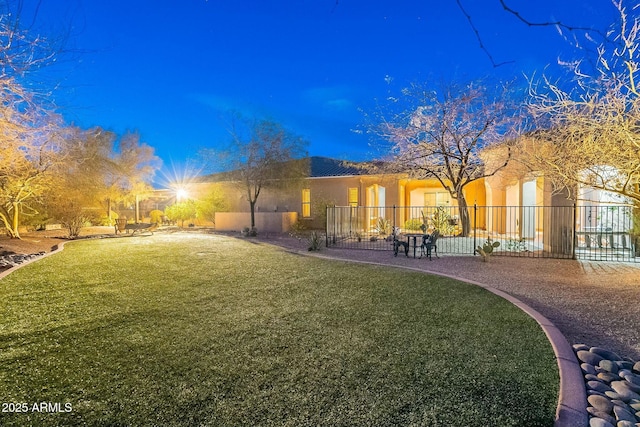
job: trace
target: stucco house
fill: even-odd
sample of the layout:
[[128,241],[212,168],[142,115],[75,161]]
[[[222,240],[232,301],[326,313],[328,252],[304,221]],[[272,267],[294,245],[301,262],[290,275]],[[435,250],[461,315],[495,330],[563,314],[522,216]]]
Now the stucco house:
[[[372,172],[366,166],[324,157],[313,156],[308,158],[308,176],[285,190],[262,189],[256,204],[256,227],[259,232],[287,232],[296,221],[308,228],[323,229],[344,240],[364,237],[373,241],[388,235],[393,227],[401,231],[415,231],[416,223],[431,226],[444,215],[451,226],[445,234],[459,235],[457,200],[435,179],[415,179],[406,174]],[[476,180],[465,187],[465,197],[468,204],[474,237],[482,239],[490,236],[517,250],[574,256],[577,249],[603,248],[608,249],[622,248],[633,252],[631,230],[633,223],[630,207],[609,193],[588,189],[577,189],[578,200],[574,201],[563,192],[555,192],[551,183],[540,174],[533,173],[515,158],[493,176]],[[240,231],[250,224],[249,205],[241,188],[222,174],[213,174],[184,185],[189,198],[202,199],[214,189],[226,196],[228,211],[215,213],[215,229],[222,231]],[[484,153],[484,162],[502,161],[503,147]],[[196,217],[195,225],[214,225]]]

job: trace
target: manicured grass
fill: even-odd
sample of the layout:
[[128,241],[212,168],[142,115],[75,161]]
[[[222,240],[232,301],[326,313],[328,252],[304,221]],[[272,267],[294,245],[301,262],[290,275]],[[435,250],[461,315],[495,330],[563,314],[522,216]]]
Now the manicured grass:
[[29,265],[0,281],[0,401],[20,403],[55,402],[72,404],[72,412],[0,414],[0,425],[53,425],[372,426],[403,425],[432,426],[552,426],[558,391],[558,370],[551,347],[537,324],[514,306],[482,289],[451,280],[382,267],[366,266],[303,257],[246,241],[211,235],[179,234],[77,242],[67,245],[63,252]]

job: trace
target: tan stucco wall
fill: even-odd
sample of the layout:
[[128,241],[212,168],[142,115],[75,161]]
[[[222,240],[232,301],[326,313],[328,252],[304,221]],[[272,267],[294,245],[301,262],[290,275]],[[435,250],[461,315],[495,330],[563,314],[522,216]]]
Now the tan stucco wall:
[[[291,229],[291,225],[296,222],[298,216],[296,212],[255,212],[255,224],[258,232],[273,232],[278,233],[287,232]],[[250,212],[217,212],[215,216],[216,224],[216,230],[221,231],[241,231],[246,227],[250,227]]]

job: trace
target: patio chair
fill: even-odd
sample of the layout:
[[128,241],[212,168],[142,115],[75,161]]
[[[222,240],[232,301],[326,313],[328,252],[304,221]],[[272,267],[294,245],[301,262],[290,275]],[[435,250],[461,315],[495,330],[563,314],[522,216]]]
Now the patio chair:
[[408,258],[409,247],[409,243],[398,240],[397,235],[397,230],[394,229],[393,236],[393,248],[394,256],[396,256],[397,257],[400,247],[402,247],[405,254]]
[[430,260],[432,259],[431,255],[433,251],[438,259],[437,248],[436,242],[440,234],[438,230],[434,230],[431,235],[425,234],[423,237],[422,243],[420,247],[420,258],[426,256]]

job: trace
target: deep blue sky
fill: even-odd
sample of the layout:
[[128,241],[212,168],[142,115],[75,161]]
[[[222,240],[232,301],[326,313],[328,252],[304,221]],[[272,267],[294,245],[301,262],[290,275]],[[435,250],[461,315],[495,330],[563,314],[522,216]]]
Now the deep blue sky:
[[[199,148],[215,146],[229,139],[224,124],[230,108],[251,116],[268,116],[310,141],[309,154],[360,160],[371,155],[368,135],[358,133],[364,122],[360,108],[370,112],[376,99],[385,99],[389,90],[396,91],[408,83],[429,80],[467,80],[488,76],[508,79],[542,71],[548,64],[556,64],[559,54],[570,60],[576,53],[553,27],[529,28],[502,9],[498,0],[463,0],[495,62],[514,61],[494,69],[455,0],[271,0],[68,0],[42,0],[36,28],[54,33],[71,26],[68,47],[77,52],[59,65],[55,75],[60,85],[53,97],[67,121],[85,128],[98,125],[117,132],[138,130],[143,141],[154,147],[166,165],[183,163],[185,158],[195,156]],[[507,0],[507,4],[532,21],[561,20],[569,25],[607,28],[617,17],[610,0]],[[25,0],[26,10],[37,0]]]

